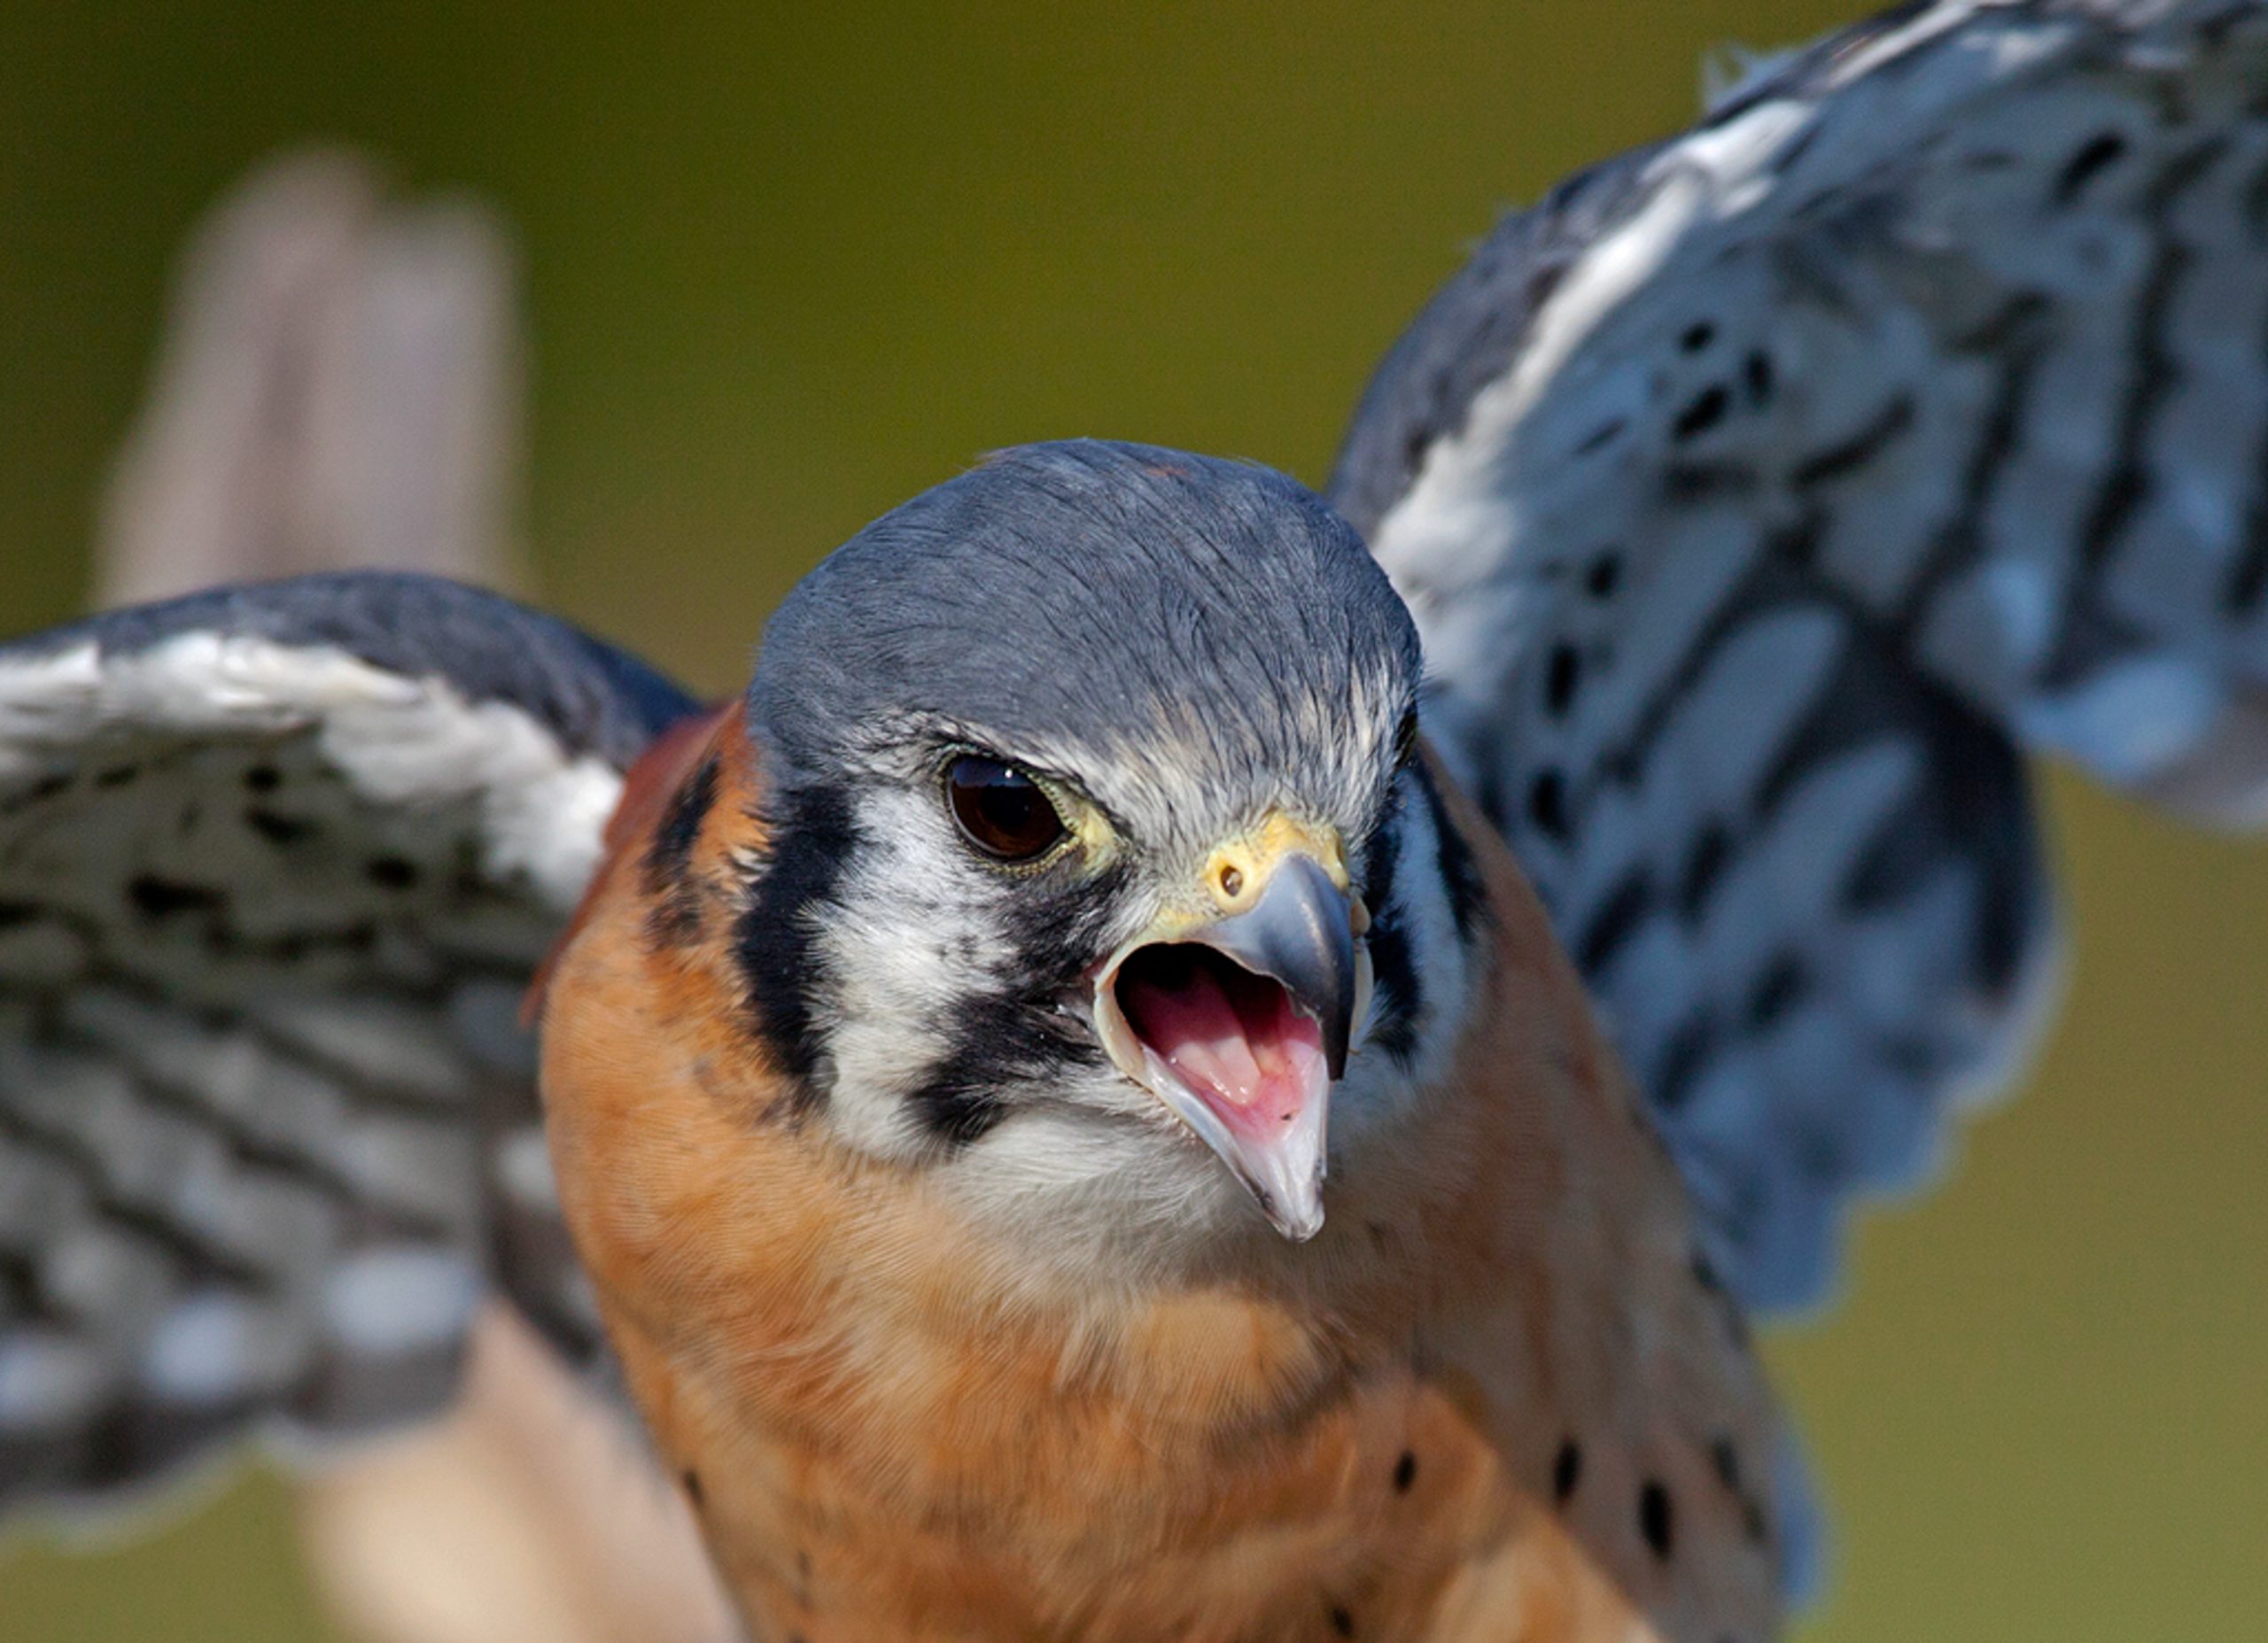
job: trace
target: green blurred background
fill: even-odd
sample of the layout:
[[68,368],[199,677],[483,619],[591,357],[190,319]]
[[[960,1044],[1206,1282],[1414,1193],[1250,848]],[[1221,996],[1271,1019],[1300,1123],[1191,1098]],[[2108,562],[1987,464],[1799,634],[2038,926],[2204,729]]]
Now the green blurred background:
[[[1689,119],[1705,47],[1798,39],[1852,14],[1822,0],[1149,6],[1107,13],[1043,4],[557,10],[530,4],[0,4],[0,630],[60,618],[82,597],[94,498],[144,376],[171,254],[198,211],[262,155],[307,137],[346,139],[389,158],[409,185],[463,184],[498,205],[519,232],[535,354],[529,539],[543,586],[562,608],[715,689],[737,682],[763,616],[797,574],[870,515],[1001,443],[1076,433],[1127,436],[1264,459],[1318,482],[1367,368],[1493,214],[1576,167]],[[1772,1346],[1831,1507],[1835,1557],[1814,1635],[1849,1640],[2268,1637],[2268,851],[2200,838],[2059,780],[2051,807],[2081,949],[2062,1021],[2023,1100],[1971,1131],[1956,1176],[1921,1210],[1873,1219],[1854,1243],[1847,1299]],[[333,1638],[296,1563],[284,1492],[252,1477],[185,1522],[120,1552],[68,1557],[19,1540],[0,1555],[0,1641]]]

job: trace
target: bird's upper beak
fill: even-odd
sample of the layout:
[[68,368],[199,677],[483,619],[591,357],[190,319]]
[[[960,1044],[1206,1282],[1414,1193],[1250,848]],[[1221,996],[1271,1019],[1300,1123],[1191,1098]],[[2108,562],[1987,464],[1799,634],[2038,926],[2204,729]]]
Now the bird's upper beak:
[[1236,1173],[1278,1231],[1295,1241],[1311,1237],[1322,1226],[1326,1118],[1331,1084],[1344,1073],[1351,1035],[1368,1003],[1371,972],[1365,943],[1366,912],[1350,892],[1339,846],[1279,815],[1210,856],[1198,895],[1175,907],[1107,962],[1095,981],[1095,1018],[1103,1042],[1120,1070],[1155,1095]]

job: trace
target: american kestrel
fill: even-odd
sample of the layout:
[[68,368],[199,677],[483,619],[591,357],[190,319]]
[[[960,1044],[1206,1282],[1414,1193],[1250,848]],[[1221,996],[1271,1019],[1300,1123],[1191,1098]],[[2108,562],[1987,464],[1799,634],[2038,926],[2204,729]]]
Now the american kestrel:
[[2256,4],[1938,4],[1912,5],[1759,70],[1688,136],[1585,174],[1497,231],[1392,353],[1363,402],[1325,498],[1260,467],[1083,440],[1009,450],[875,521],[808,577],[769,623],[747,693],[704,709],[642,663],[503,598],[419,577],[338,576],[231,588],[81,622],[0,648],[0,1502],[102,1498],[251,1430],[294,1440],[399,1421],[446,1401],[468,1318],[493,1288],[579,1360],[611,1360],[757,1638],[1747,1639],[1774,1631],[1808,1549],[1801,1472],[1746,1345],[1742,1313],[1817,1294],[1842,1206],[1924,1166],[1945,1112],[2019,1058],[2053,941],[2021,755],[2048,751],[2193,813],[2241,823],[2264,809],[2264,504],[2268,9]]

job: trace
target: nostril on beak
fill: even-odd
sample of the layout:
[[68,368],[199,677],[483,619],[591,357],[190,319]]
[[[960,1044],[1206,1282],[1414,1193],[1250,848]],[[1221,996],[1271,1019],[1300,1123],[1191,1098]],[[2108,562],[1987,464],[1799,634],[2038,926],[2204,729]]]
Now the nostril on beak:
[[1332,882],[1325,868],[1309,856],[1285,856],[1249,907],[1190,934],[1185,940],[1212,947],[1251,972],[1282,984],[1293,1005],[1320,1026],[1332,1078],[1343,1076],[1355,1010],[1361,1001],[1363,965],[1355,940],[1352,898]]

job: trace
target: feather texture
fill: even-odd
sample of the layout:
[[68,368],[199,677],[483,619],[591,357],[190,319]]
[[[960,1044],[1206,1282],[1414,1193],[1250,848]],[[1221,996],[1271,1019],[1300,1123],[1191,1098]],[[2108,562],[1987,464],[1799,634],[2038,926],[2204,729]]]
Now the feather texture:
[[2134,792],[2238,824],[2268,812],[2268,17],[2253,3],[1938,4],[1909,6],[1769,64],[1726,93],[1693,133],[1580,177],[1497,232],[1388,358],[1355,422],[1333,488],[1418,616],[1435,692],[1433,725],[1543,894],[1714,1223],[1737,1287],[1763,1305],[1809,1301],[1829,1278],[1837,1213],[1854,1190],[1909,1182],[1930,1163],[1947,1109],[2003,1081],[2022,1060],[2055,947],[2022,755],[2056,754]]
[[466,1324],[492,1280],[579,1362],[596,1350],[595,1316],[558,1221],[518,1000],[591,870],[630,755],[687,702],[667,682],[570,629],[498,597],[421,577],[364,574],[263,585],[99,617],[0,649],[0,1503],[91,1495],[151,1478],[249,1429],[291,1438],[353,1432],[430,1411],[449,1399]]

